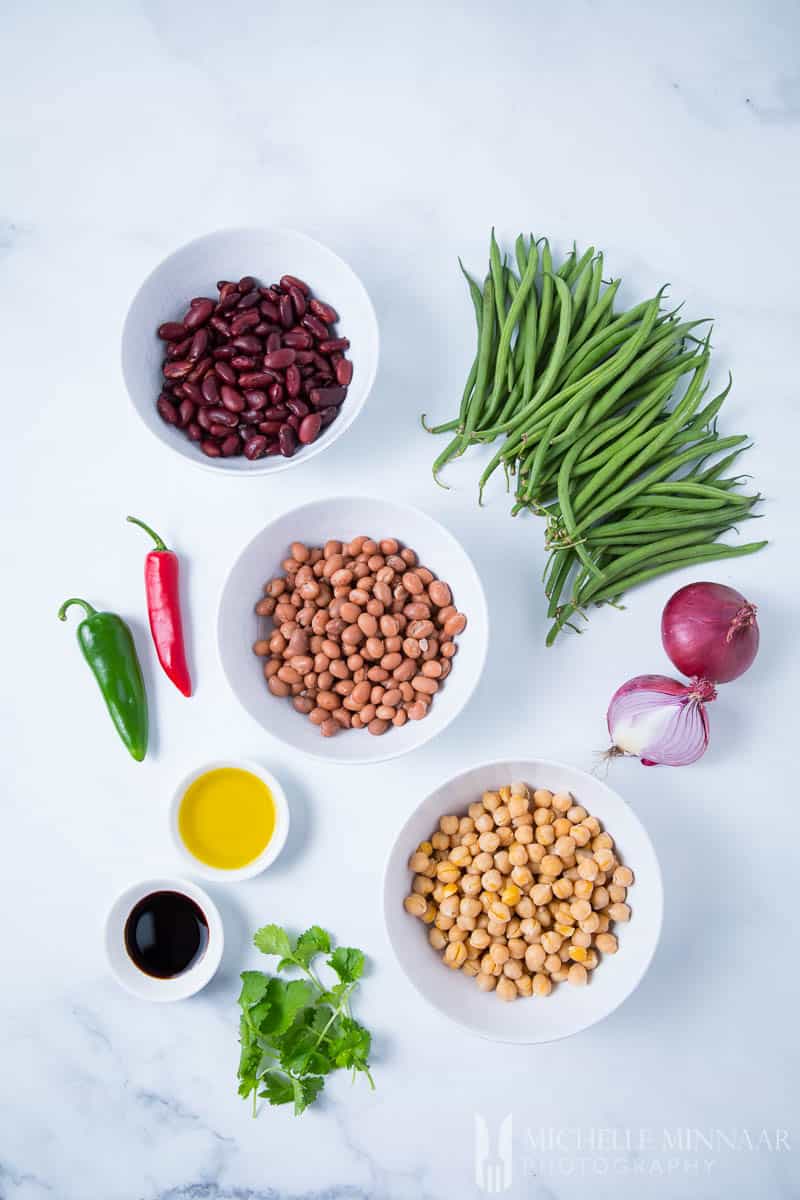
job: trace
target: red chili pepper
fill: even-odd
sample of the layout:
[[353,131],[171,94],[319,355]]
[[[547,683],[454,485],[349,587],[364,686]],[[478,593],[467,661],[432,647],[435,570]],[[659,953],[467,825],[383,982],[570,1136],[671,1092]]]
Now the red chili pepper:
[[145,565],[145,580],[148,611],[151,632],[159,660],[167,676],[187,698],[192,695],[192,686],[186,659],[180,608],[179,585],[179,561],[175,553],[167,548],[162,539],[145,522],[128,515],[127,520],[145,530],[155,541],[155,549],[148,553]]

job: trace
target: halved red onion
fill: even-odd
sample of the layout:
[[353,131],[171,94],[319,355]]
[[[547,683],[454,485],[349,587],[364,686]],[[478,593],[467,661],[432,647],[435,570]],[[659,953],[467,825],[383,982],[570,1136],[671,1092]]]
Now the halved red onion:
[[713,683],[705,679],[694,679],[687,685],[665,676],[652,674],[635,677],[621,686],[613,696],[608,709],[607,720],[612,746],[608,752],[610,756],[625,755],[638,757],[644,765],[687,766],[701,757],[708,745],[709,729],[705,703],[717,698]]

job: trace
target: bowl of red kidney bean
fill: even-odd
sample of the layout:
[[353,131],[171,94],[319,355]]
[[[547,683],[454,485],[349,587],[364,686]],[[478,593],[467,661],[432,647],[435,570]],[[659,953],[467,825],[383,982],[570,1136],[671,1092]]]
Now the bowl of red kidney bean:
[[227,473],[266,474],[302,463],[332,444],[352,424],[367,399],[377,370],[378,332],[374,310],[365,289],[350,267],[330,250],[305,235],[289,230],[240,229],[216,232],[186,244],[163,261],[143,283],[130,308],[123,333],[122,354],[123,375],[133,404],[145,424],[165,445],[188,460]]

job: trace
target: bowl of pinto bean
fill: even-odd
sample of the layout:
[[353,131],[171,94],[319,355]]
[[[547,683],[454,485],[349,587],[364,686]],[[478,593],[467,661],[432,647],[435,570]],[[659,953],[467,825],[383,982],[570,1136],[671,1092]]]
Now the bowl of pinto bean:
[[363,285],[349,266],[329,249],[299,232],[277,229],[232,229],[209,234],[184,245],[161,262],[142,284],[128,311],[122,338],[122,371],[133,405],[149,430],[166,446],[190,462],[226,473],[265,474],[301,464],[334,443],[355,420],[369,395],[377,369],[379,341],[375,312]]
[[223,587],[218,616],[218,646],[223,669],[232,690],[247,712],[270,734],[297,751],[345,764],[370,763],[397,757],[427,742],[453,721],[469,700],[481,676],[488,647],[488,612],[481,581],[468,553],[444,527],[419,510],[374,497],[333,497],[291,510],[264,527],[241,551]]

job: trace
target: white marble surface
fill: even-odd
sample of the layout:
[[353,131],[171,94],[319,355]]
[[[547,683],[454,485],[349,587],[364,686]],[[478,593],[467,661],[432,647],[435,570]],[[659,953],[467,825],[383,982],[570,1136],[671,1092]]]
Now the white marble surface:
[[[0,1168],[2,1200],[434,1200],[473,1196],[473,1114],[514,1115],[514,1198],[789,1198],[800,1193],[798,1158],[796,689],[798,248],[800,91],[797,7],[787,0],[655,5],[523,2],[383,5],[40,2],[3,7],[2,127],[4,692]],[[770,499],[762,529],[775,543],[762,556],[708,569],[760,603],[764,647],[755,668],[713,706],[713,746],[703,762],[681,773],[616,764],[611,778],[641,814],[662,856],[667,894],[664,936],[652,969],[637,994],[606,1022],[570,1041],[526,1050],[477,1042],[425,1008],[392,962],[377,906],[382,862],[405,812],[444,776],[480,758],[531,751],[591,768],[610,692],[629,674],[665,668],[656,621],[675,580],[639,591],[625,614],[598,614],[587,636],[544,651],[540,528],[510,519],[499,485],[479,513],[470,465],[451,471],[452,493],[436,490],[428,472],[436,443],[418,428],[418,410],[450,415],[472,350],[472,316],[455,259],[481,269],[490,224],[507,240],[521,228],[601,246],[637,296],[668,279],[692,311],[716,314],[716,371],[736,373],[723,424],[754,435],[749,467]],[[369,492],[388,488],[440,517],[464,542],[484,572],[494,624],[490,665],[469,709],[442,737],[405,761],[371,769],[334,770],[289,756],[240,711],[221,678],[213,638],[216,597],[233,554],[274,511],[354,486]],[[117,343],[127,303],[146,272],[178,243],[217,226],[286,223],[320,237],[352,262],[374,297],[384,341],[378,383],[358,426],[329,453],[273,481],[214,478],[166,455],[131,414],[120,376]],[[282,776],[295,809],[295,836],[279,868],[260,880],[214,891],[229,928],[224,970],[204,995],[178,1006],[150,1007],[121,993],[106,972],[99,931],[110,899],[124,883],[176,865],[165,832],[166,801],[175,778],[203,757],[254,754]],[[375,1032],[376,1094],[338,1079],[302,1121],[275,1109],[253,1122],[235,1093],[237,972],[258,958],[247,946],[251,929],[266,920],[325,923],[372,956],[358,1011]],[[141,540],[121,524],[128,510],[152,519],[186,557],[197,697],[187,704],[148,663],[156,729],[153,754],[139,767],[117,746],[68,631],[54,619],[58,601],[75,590],[131,616],[142,648]],[[737,1148],[668,1150],[685,1128],[738,1138]],[[742,1131],[770,1130],[770,1148],[745,1149]],[[536,1150],[541,1129],[560,1132],[562,1150]]]

